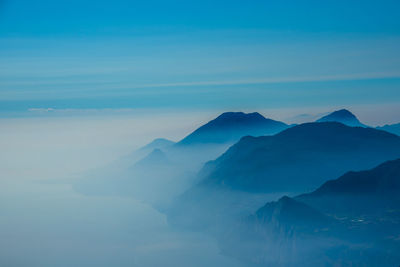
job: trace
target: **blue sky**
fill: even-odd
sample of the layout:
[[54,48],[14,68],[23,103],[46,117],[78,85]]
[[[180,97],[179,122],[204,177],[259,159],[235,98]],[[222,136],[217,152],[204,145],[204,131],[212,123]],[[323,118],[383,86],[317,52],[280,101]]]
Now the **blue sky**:
[[17,112],[35,108],[76,109],[132,108],[212,109],[257,109],[317,106],[392,105],[400,102],[400,23],[398,17],[400,6],[398,1],[165,1],[43,1],[2,0],[0,4],[0,113]]

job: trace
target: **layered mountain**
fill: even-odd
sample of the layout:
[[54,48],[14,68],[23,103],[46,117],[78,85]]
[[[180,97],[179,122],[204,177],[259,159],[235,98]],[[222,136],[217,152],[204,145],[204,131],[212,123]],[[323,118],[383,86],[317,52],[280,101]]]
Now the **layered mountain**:
[[400,158],[382,163],[381,165],[369,170],[356,172],[352,171],[348,172],[337,179],[328,181],[312,193],[302,196],[305,197],[334,196],[341,195],[339,196],[348,195],[362,195],[386,197],[396,195],[400,190]]
[[220,244],[227,253],[250,262],[271,266],[297,266],[306,261],[308,266],[332,265],[337,266],[395,266],[400,260],[400,241],[398,237],[400,226],[400,159],[386,162],[370,170],[357,172],[349,172],[337,179],[328,181],[311,193],[298,196],[294,198],[284,197],[275,202],[269,202],[255,213],[237,224],[220,239]]
[[377,129],[386,131],[400,136],[400,123],[396,123],[398,124],[388,124],[383,126],[377,127],[375,128]]
[[306,123],[285,130],[273,136],[253,137],[245,137],[231,147],[221,156],[215,160],[207,163],[199,173],[198,178],[199,182],[176,199],[168,210],[168,219],[171,224],[192,228],[213,228],[220,224],[222,228],[226,221],[231,221],[254,209],[255,205],[260,205],[273,194],[295,194],[314,190],[320,185],[328,180],[336,178],[351,170],[357,171],[371,168],[384,161],[399,158],[400,154],[400,137],[389,133],[371,128],[351,127],[335,122],[325,122],[323,123]]
[[[151,188],[158,188],[163,191],[157,195],[166,195],[167,188],[184,188],[189,184],[196,182],[195,175],[204,163],[221,155],[234,142],[246,135],[261,135],[274,133],[287,128],[286,124],[266,118],[258,113],[228,112],[222,114],[213,120],[202,126],[177,143],[175,144],[168,140],[158,139],[145,147],[146,149],[151,148],[155,148],[152,152],[142,159],[130,169],[132,177],[136,177],[140,181],[139,185],[145,184]],[[170,194],[169,199],[175,197],[176,190],[171,190],[175,194]],[[159,201],[166,202],[166,198]]]
[[111,170],[106,169],[75,186],[81,192],[87,192],[91,194],[98,192],[105,193],[109,191],[117,194],[134,197],[147,202],[159,208],[173,199],[197,182],[196,174],[205,162],[217,158],[223,153],[235,142],[244,136],[251,135],[257,136],[261,135],[272,134],[287,128],[286,124],[266,118],[258,113],[226,112],[202,126],[177,143],[161,138],[155,140],[114,164],[115,168]]
[[155,165],[162,166],[170,164],[170,162],[168,158],[164,152],[160,149],[156,148],[144,158],[140,160],[134,165],[135,167],[144,168],[150,167]]
[[186,145],[213,144],[233,143],[237,141],[242,137],[248,135],[257,136],[274,134],[283,130],[289,127],[288,125],[282,122],[268,119],[256,112],[252,113],[234,112],[226,112],[202,126],[184,138],[176,144],[181,146]]
[[337,179],[328,181],[316,190],[311,193],[301,195],[295,198],[328,213],[343,214],[347,215],[355,213],[359,215],[376,214],[384,214],[388,210],[395,209],[399,209],[400,205],[400,159],[388,161],[370,170],[356,172],[352,171],[348,172]]
[[164,138],[156,138],[158,139],[154,139],[153,141],[146,145],[140,148],[139,151],[144,151],[148,153],[154,150],[154,149],[158,149],[163,150],[168,148],[175,144],[176,143],[172,141]]
[[164,151],[168,149],[176,143],[172,141],[164,138],[157,138],[155,139],[149,143],[137,149],[119,160],[121,163],[121,161],[126,163],[129,165],[131,165],[147,156],[156,149],[158,149]]
[[[178,165],[185,166],[197,171],[204,163],[221,155],[230,146],[244,136],[250,135],[253,136],[268,135],[276,133],[290,127],[284,123],[266,118],[256,112],[252,113],[234,112],[226,112],[197,129],[180,141],[174,144],[169,140],[157,139],[142,149],[157,148],[161,150],[174,162]],[[160,144],[164,145],[161,148]]]
[[317,210],[309,206],[290,197],[285,196],[274,202],[269,202],[266,204],[256,212],[255,217],[259,223],[268,224],[281,231],[290,231],[294,229],[304,231],[315,231],[316,227],[326,227],[326,225],[332,222],[332,218],[328,217]]
[[335,122],[327,122],[323,123],[308,123],[295,126],[273,136],[257,137],[244,137],[219,158],[207,164],[200,173],[203,178],[203,185],[216,185],[235,190],[258,192],[299,192],[312,189],[326,180],[335,178],[350,170],[359,170],[370,168],[383,161],[400,157],[400,137],[389,133],[371,128],[351,127]]
[[333,112],[317,120],[316,122],[339,122],[352,127],[367,127],[366,125],[362,124],[354,114],[349,111],[345,109],[341,109]]

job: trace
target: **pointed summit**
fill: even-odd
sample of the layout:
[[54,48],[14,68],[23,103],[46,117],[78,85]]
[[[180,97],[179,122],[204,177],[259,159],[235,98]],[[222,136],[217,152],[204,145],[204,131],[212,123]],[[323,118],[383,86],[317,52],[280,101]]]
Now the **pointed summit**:
[[316,122],[339,122],[344,124],[348,126],[354,127],[358,126],[359,127],[367,127],[367,126],[361,123],[355,115],[346,109],[342,109],[333,112],[317,120]]
[[216,144],[231,143],[238,141],[242,137],[248,135],[257,136],[275,134],[289,127],[285,123],[266,118],[257,112],[250,113],[236,112],[226,112],[202,126],[186,137],[177,144],[181,145],[200,144],[212,143]]

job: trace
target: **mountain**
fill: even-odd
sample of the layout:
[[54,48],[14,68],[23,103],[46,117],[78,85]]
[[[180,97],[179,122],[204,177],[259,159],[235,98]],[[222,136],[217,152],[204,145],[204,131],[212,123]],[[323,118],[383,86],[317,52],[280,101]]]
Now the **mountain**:
[[274,134],[289,127],[287,124],[267,118],[256,112],[252,113],[234,112],[226,112],[202,126],[181,140],[177,145],[184,146],[184,145],[205,144],[214,144],[233,143],[237,141],[242,137],[248,135],[257,136]]
[[108,171],[104,169],[119,169],[121,170],[130,167],[139,161],[150,155],[156,148],[160,150],[165,151],[171,147],[175,144],[175,142],[162,138],[158,138],[145,145],[120,158],[110,164],[101,170],[99,172]]
[[398,237],[400,226],[400,159],[388,161],[372,169],[358,172],[349,172],[337,179],[328,181],[311,193],[298,196],[294,198],[284,197],[276,201],[267,203],[255,213],[236,224],[220,238],[220,245],[226,253],[251,263],[272,266],[298,266],[307,261],[307,266],[396,266],[400,260],[400,241]]
[[380,195],[384,197],[400,192],[400,159],[385,162],[370,170],[356,172],[350,171],[337,179],[328,181],[308,196],[344,195],[348,194],[357,195],[363,195],[367,194],[368,196],[375,195]]
[[[197,129],[177,143],[173,144],[172,141],[157,139],[142,149],[157,148],[162,150],[170,160],[176,164],[175,168],[184,168],[188,170],[197,172],[202,167],[204,163],[219,156],[224,152],[234,143],[244,136],[251,135],[255,136],[272,134],[290,127],[282,122],[267,119],[256,112],[247,114],[242,112],[226,112]],[[160,147],[160,143],[165,146]]]
[[[227,255],[238,259],[244,262],[249,266],[268,266],[277,267],[288,266],[292,267],[304,265],[314,267],[321,266],[351,266],[349,265],[341,265],[333,261],[330,257],[345,260],[345,256],[339,257],[336,255],[338,246],[342,251],[346,244],[331,237],[331,233],[338,228],[336,220],[303,203],[291,198],[284,196],[277,201],[269,202],[259,209],[253,214],[235,222],[226,223],[222,234],[217,235],[218,244],[222,252]],[[328,256],[324,255],[325,252]]]
[[[151,204],[160,209],[185,191],[197,181],[196,174],[206,162],[218,157],[243,136],[272,134],[290,127],[282,122],[267,119],[258,113],[226,112],[199,128],[177,143],[161,138],[155,140],[118,161],[111,170],[101,170],[100,174],[94,175],[74,186],[80,191],[95,194],[99,192],[106,194],[108,190],[113,194],[117,194],[134,197]],[[152,190],[150,195],[147,190]]]
[[131,165],[147,156],[153,151],[156,149],[159,149],[164,151],[168,149],[173,146],[175,142],[162,138],[158,138],[151,141],[151,142],[127,155],[124,160],[130,164]]
[[395,124],[387,125],[386,125],[378,127],[376,127],[376,129],[383,130],[400,136],[400,123]]
[[324,227],[331,222],[331,218],[323,214],[317,210],[309,206],[290,197],[285,196],[274,202],[269,202],[266,204],[256,212],[255,216],[258,221],[264,224],[275,224],[274,227],[279,228],[286,227],[285,231],[289,230],[293,230],[294,225],[297,229],[301,228],[302,231],[306,230],[315,231],[316,226]]
[[156,138],[158,139],[154,139],[153,141],[146,145],[140,148],[139,151],[144,151],[149,152],[154,150],[155,149],[161,149],[161,150],[169,147],[175,144],[176,143],[172,141],[164,138]]
[[170,164],[170,162],[168,158],[164,152],[161,150],[159,149],[155,149],[144,158],[140,160],[134,165],[135,167],[144,168],[150,167],[155,165],[162,166]]
[[361,170],[371,168],[384,161],[400,157],[400,137],[389,133],[371,128],[351,127],[335,122],[306,123],[285,130],[273,136],[253,137],[245,137],[231,147],[221,156],[215,160],[207,163],[198,174],[198,183],[176,198],[167,211],[168,220],[172,224],[182,227],[209,230],[210,228],[221,227],[227,222],[234,220],[265,202],[273,194],[295,194],[314,190],[325,181],[336,178],[351,170]]
[[328,181],[311,193],[300,195],[296,199],[315,207],[326,212],[333,212],[347,215],[355,213],[364,215],[374,213],[384,213],[389,209],[397,209],[400,205],[400,159],[387,161],[372,169],[363,171],[355,172],[351,171],[336,179]]
[[341,109],[333,112],[317,120],[316,122],[339,122],[344,124],[348,126],[354,127],[358,126],[359,127],[367,127],[367,126],[361,123],[356,116],[349,111],[345,109]]
[[326,122],[324,123],[307,123],[292,127],[273,136],[257,137],[244,137],[219,158],[214,161],[207,163],[200,173],[203,178],[203,185],[215,185],[241,191],[266,192],[299,192],[312,189],[326,180],[335,178],[349,170],[359,170],[370,168],[383,161],[400,157],[400,137],[389,133],[371,128],[351,127],[335,122]]

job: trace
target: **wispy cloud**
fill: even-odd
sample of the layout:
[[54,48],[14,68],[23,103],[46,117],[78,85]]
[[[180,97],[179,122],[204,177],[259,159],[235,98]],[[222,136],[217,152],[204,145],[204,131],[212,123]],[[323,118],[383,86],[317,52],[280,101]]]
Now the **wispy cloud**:
[[230,80],[208,81],[202,81],[170,83],[164,83],[146,84],[134,86],[130,88],[161,87],[177,87],[200,86],[236,85],[259,84],[289,83],[306,82],[335,81],[367,80],[374,79],[400,78],[400,71],[398,72],[367,73],[353,74],[331,75],[316,76],[294,77],[280,77],[260,78],[237,80]]

